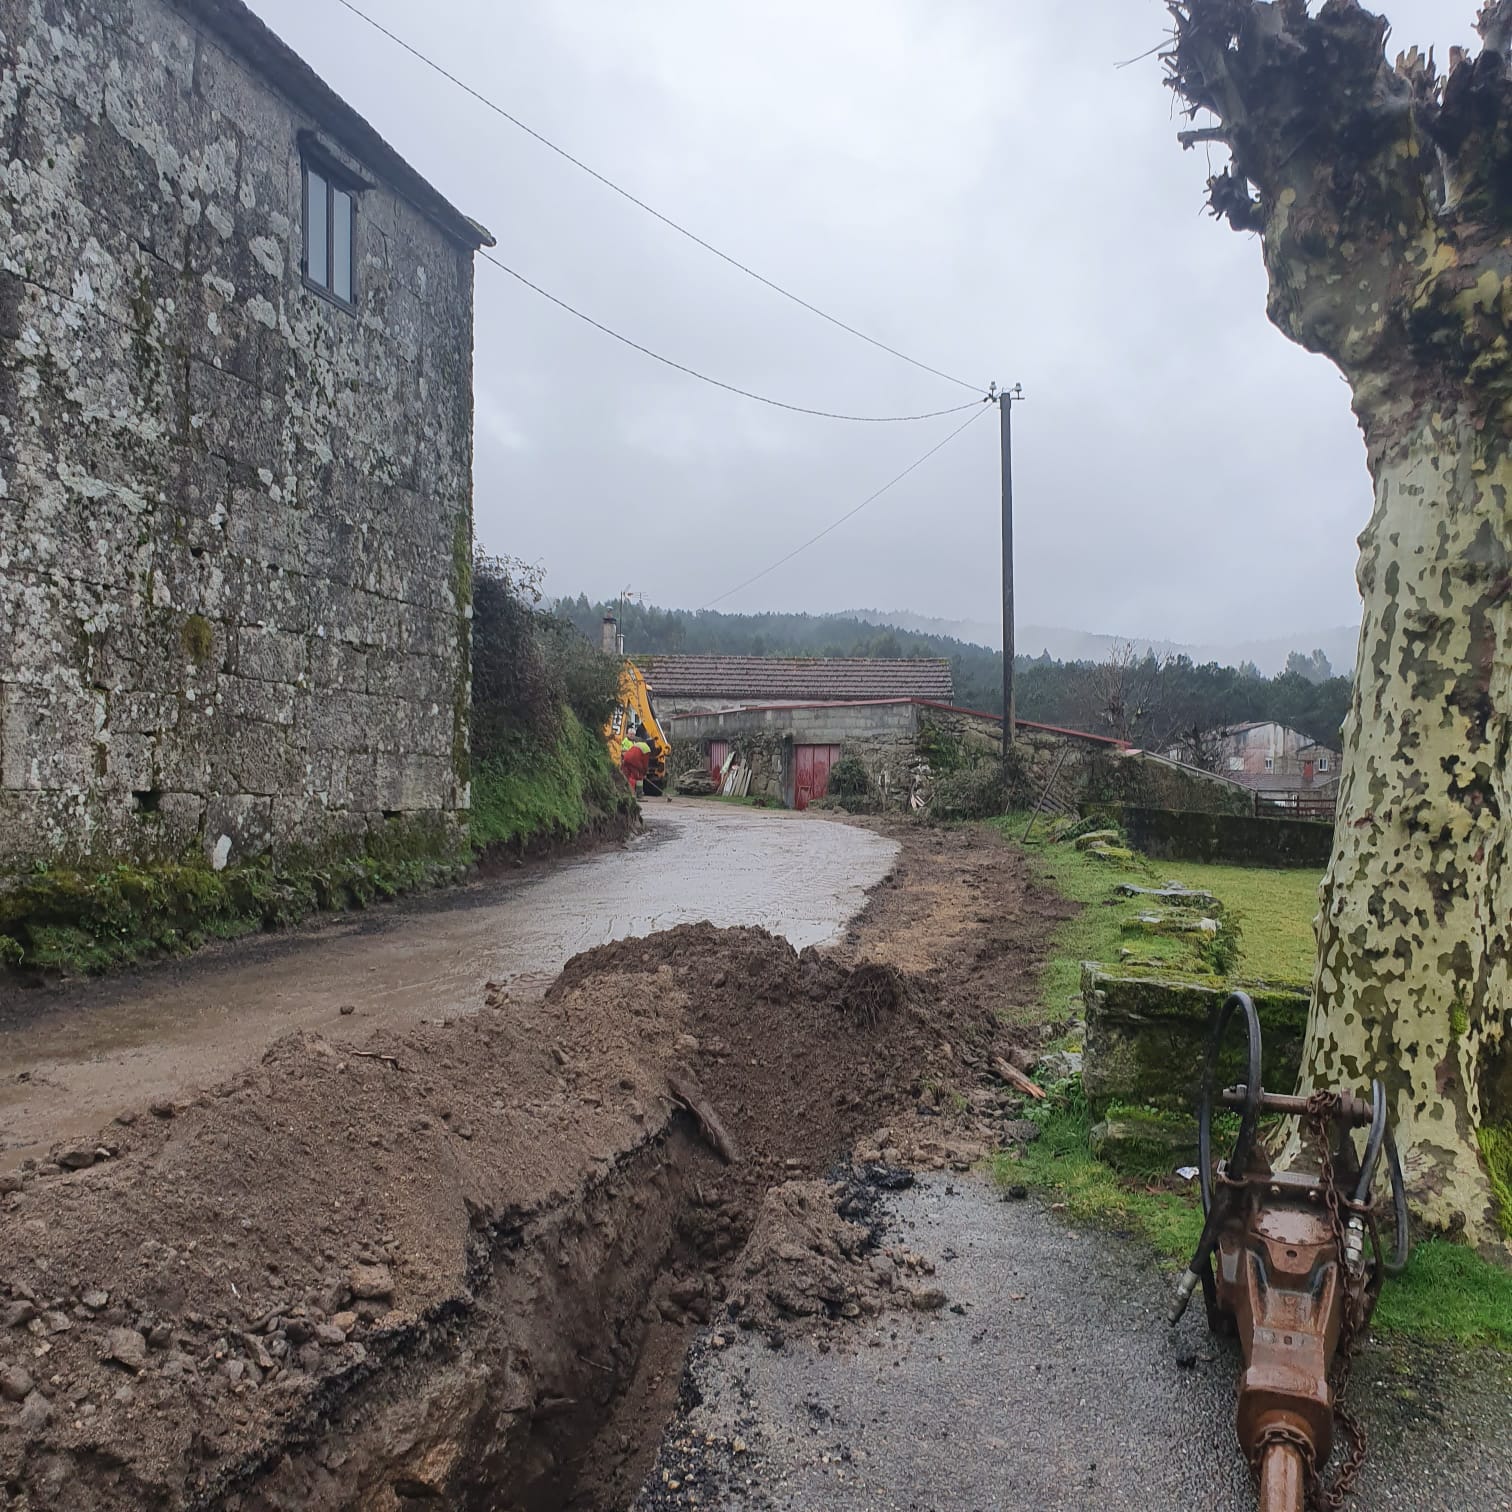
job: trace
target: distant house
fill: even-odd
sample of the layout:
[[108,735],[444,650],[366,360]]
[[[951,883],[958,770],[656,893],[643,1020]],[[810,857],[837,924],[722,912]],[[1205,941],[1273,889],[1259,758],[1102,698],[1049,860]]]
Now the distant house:
[[741,655],[663,655],[650,658],[643,667],[659,716],[807,703],[850,703],[916,699],[951,704],[955,696],[950,662],[943,658],[896,660],[857,658],[775,658]]
[[1198,764],[1211,764],[1216,753],[1217,771],[1256,792],[1259,801],[1288,807],[1331,812],[1336,798],[1342,757],[1338,751],[1276,721],[1253,721],[1205,733],[1193,741],[1181,741],[1162,754],[1176,760],[1193,761],[1205,756]]
[[1273,721],[1254,721],[1230,727],[1223,732],[1224,748],[1223,766],[1225,770],[1240,777],[1260,779],[1279,776],[1302,775],[1304,766],[1303,751],[1312,752],[1314,765],[1319,758],[1316,753],[1322,752],[1323,770],[1326,774],[1332,765],[1330,758],[1335,755],[1295,730]]
[[1162,754],[1172,759],[1190,761],[1197,755],[1205,753],[1210,763],[1216,754],[1217,769],[1250,786],[1264,786],[1267,779],[1295,777],[1311,780],[1337,778],[1341,753],[1275,721],[1252,721],[1203,733],[1194,740],[1178,741]]

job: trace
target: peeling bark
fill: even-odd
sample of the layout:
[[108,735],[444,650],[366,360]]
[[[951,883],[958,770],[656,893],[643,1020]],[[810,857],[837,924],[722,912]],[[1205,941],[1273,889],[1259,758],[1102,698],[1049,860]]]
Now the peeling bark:
[[1509,974],[1512,693],[1512,227],[1512,0],[1483,7],[1479,53],[1453,49],[1447,74],[1416,50],[1386,60],[1387,22],[1352,0],[1327,0],[1313,17],[1304,0],[1173,0],[1174,38],[1166,57],[1169,81],[1194,116],[1216,117],[1182,139],[1225,142],[1232,160],[1208,185],[1212,213],[1260,236],[1270,281],[1269,316],[1293,340],[1334,360],[1350,384],[1375,486],[1375,513],[1360,539],[1359,583],[1364,608],[1353,705],[1346,723],[1338,828],[1322,906],[1304,1086],[1339,1084],[1359,1090],[1376,1074],[1388,1084],[1417,1212],[1425,1221],[1507,1254],[1478,1140],[1479,1130],[1512,1122],[1508,1086]]

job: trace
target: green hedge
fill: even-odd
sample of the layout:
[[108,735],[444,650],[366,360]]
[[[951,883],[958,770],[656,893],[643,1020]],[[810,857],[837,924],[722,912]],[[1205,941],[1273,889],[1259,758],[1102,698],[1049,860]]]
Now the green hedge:
[[568,839],[607,823],[627,824],[637,809],[634,800],[611,762],[600,734],[587,730],[570,710],[564,712],[560,733],[550,746],[540,750],[526,748],[475,764],[468,833],[474,850],[481,853],[502,849],[523,851],[554,840]]

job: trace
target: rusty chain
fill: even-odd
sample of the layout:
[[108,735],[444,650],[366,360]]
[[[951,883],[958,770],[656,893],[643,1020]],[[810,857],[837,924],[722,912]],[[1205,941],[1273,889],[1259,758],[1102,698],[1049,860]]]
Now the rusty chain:
[[1331,1228],[1339,1256],[1340,1283],[1343,1288],[1341,1324],[1332,1373],[1334,1423],[1350,1439],[1350,1448],[1331,1484],[1324,1486],[1320,1468],[1310,1455],[1304,1454],[1309,1506],[1317,1512],[1340,1512],[1352,1491],[1367,1452],[1368,1442],[1365,1426],[1343,1406],[1343,1397],[1349,1382],[1354,1354],[1364,1325],[1364,1292],[1353,1289],[1344,1264],[1346,1237],[1333,1166],[1332,1145],[1333,1122],[1341,1104],[1339,1094],[1318,1089],[1308,1097],[1304,1120],[1317,1142],[1320,1182]]

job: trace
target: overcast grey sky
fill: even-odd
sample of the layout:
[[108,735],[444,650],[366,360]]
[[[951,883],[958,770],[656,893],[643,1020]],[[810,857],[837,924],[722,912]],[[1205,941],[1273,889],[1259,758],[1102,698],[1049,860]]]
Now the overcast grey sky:
[[[360,0],[369,13],[598,170],[777,282],[891,345],[974,382],[1023,383],[1029,402],[1015,412],[1019,619],[1024,622],[1187,640],[1236,639],[1354,622],[1354,539],[1370,515],[1370,487],[1345,385],[1330,365],[1291,346],[1266,321],[1259,245],[1203,218],[1204,155],[1182,152],[1157,59],[1114,67],[1160,43],[1167,17],[1159,0],[639,0],[426,0]],[[549,592],[610,597],[628,584],[661,605],[700,608],[850,508],[947,434],[956,418],[893,426],[851,425],[783,413],[682,377],[599,335],[480,260],[476,279],[476,519],[481,546],[543,563]],[[454,202],[495,231],[503,260],[584,311],[690,367],[794,403],[862,413],[931,411],[971,397],[828,326],[685,241],[484,109],[330,0],[252,0],[253,7]],[[998,601],[998,436],[990,416],[817,546],[719,607],[730,610],[900,608],[952,618],[993,619]],[[1475,0],[1394,0],[1394,46],[1471,41]]]

